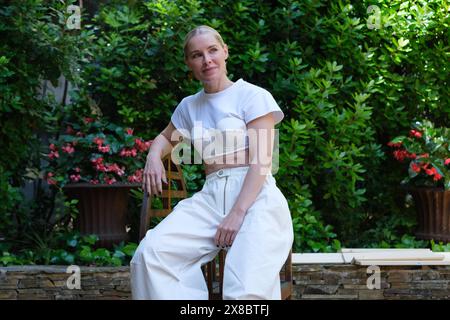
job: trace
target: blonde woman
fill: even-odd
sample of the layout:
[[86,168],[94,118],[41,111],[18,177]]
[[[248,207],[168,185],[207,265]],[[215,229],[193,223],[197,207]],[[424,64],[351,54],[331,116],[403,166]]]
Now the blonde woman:
[[227,46],[218,32],[209,26],[197,26],[186,35],[184,46],[185,62],[197,80],[203,84],[203,89],[183,99],[176,108],[167,127],[154,140],[148,154],[144,172],[143,188],[152,196],[162,193],[162,183],[167,183],[162,158],[171,152],[181,137],[190,142],[202,157],[205,169],[206,179],[203,188],[190,198],[180,201],[169,215],[153,229],[149,230],[139,245],[131,263],[131,284],[133,299],[208,299],[208,290],[200,267],[213,259],[221,248],[227,249],[223,283],[223,299],[281,299],[279,272],[288,255],[293,243],[293,228],[288,204],[271,173],[274,125],[281,121],[284,115],[272,96],[267,90],[241,79],[234,82],[227,77],[226,61],[229,56]]

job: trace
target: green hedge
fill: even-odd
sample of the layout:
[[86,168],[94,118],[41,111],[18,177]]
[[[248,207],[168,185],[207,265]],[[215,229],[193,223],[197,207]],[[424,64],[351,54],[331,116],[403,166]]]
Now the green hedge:
[[[190,79],[184,64],[181,45],[185,33],[196,25],[207,24],[218,29],[229,46],[230,56],[227,64],[231,79],[242,78],[271,90],[287,115],[280,129],[280,170],[276,178],[289,201],[296,228],[296,249],[303,251],[332,251],[341,246],[369,246],[378,243],[402,243],[402,235],[414,233],[415,220],[412,211],[403,205],[403,195],[397,188],[402,172],[386,153],[388,139],[408,127],[412,119],[426,117],[439,123],[449,123],[448,69],[448,6],[445,1],[360,1],[352,3],[348,1],[233,1],[199,1],[165,1],[135,2],[131,5],[109,4],[102,7],[92,27],[98,28],[94,59],[84,70],[90,85],[89,90],[106,114],[155,135],[168,122],[170,114],[181,98],[199,89],[197,81]],[[368,12],[369,5],[376,5],[380,14],[378,20],[377,11]]]
[[[55,213],[55,195],[46,195],[40,177],[42,142],[49,130],[56,133],[61,129],[58,124],[58,116],[64,112],[65,106],[50,95],[42,97],[44,80],[48,80],[55,86],[59,77],[63,75],[75,85],[79,82],[79,64],[82,58],[83,44],[89,36],[87,30],[77,31],[67,29],[66,22],[68,18],[67,7],[70,3],[58,1],[38,1],[25,0],[2,2],[0,9],[0,147],[2,151],[0,159],[0,240],[22,240],[36,230],[40,234],[52,232],[50,221]],[[21,189],[28,179],[34,182],[32,191],[34,198],[31,202],[26,201]]]

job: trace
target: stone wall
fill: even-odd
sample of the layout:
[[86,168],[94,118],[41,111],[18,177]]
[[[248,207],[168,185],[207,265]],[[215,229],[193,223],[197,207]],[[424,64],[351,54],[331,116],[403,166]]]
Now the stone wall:
[[[368,279],[372,274],[367,272],[367,267],[348,264],[294,264],[293,269],[294,289],[293,300],[313,299],[450,299],[450,266],[380,266],[380,289],[369,289],[367,285]],[[76,272],[67,270],[67,266],[17,266],[0,268],[0,300],[5,299],[130,299],[129,267],[83,267],[79,268],[80,284],[80,289],[72,288],[77,284],[75,280]],[[368,281],[375,286],[377,281]]]
[[[5,299],[48,299],[52,300],[69,299],[130,299],[129,271],[129,267],[79,267],[79,273],[75,270],[68,270],[68,266],[17,266],[13,267],[0,268],[0,300]],[[79,278],[80,289],[77,289],[77,274]]]
[[[318,299],[343,299],[360,300],[377,299],[390,300],[407,299],[411,300],[420,299],[450,299],[450,265],[416,266],[379,266],[379,273],[374,273],[374,269],[368,270],[368,266],[361,266],[348,264],[320,265],[316,264],[304,265],[293,265],[294,288],[293,299],[297,300]],[[379,287],[374,279],[377,274],[379,275]],[[376,287],[371,289],[368,287]]]

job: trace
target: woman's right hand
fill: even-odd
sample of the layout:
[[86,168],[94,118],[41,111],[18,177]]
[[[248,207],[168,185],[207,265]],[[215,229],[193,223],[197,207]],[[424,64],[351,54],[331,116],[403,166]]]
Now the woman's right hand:
[[143,187],[144,192],[148,192],[149,196],[155,195],[156,196],[162,194],[162,181],[167,184],[165,169],[161,158],[150,153],[148,154],[146,162],[143,175],[143,184],[142,189]]

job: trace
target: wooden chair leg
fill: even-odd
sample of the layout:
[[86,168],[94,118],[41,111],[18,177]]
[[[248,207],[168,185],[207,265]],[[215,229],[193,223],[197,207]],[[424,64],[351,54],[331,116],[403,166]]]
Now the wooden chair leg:
[[[214,300],[218,299],[221,300],[223,296],[223,282],[224,270],[226,255],[226,250],[222,250],[217,254],[219,255],[206,265],[204,267],[205,277],[207,281],[207,285],[209,292],[209,299]],[[280,272],[281,290],[281,300],[291,300],[292,298],[293,283],[292,270],[292,250],[291,250],[283,267]],[[219,290],[216,292],[217,285]]]
[[226,251],[222,250],[219,253],[219,278],[218,276],[219,284],[219,291],[220,297],[222,300],[223,294],[223,283],[224,267],[225,263]]

